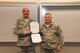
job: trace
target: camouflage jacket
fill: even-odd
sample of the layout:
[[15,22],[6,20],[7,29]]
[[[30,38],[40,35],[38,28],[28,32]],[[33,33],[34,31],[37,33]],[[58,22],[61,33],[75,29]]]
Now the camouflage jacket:
[[16,23],[14,28],[13,29],[13,33],[18,36],[17,41],[17,46],[27,46],[32,45],[31,41],[30,36],[20,37],[17,35],[21,33],[22,35],[25,29],[28,30],[26,31],[30,30],[30,22],[36,21],[30,18],[26,21],[27,20],[23,18],[19,18],[21,19],[18,19]]
[[54,25],[56,24],[52,23],[48,26],[48,28],[46,24],[43,25],[40,30],[41,30],[42,34],[42,42],[41,46],[44,48],[49,49],[54,49],[58,47],[62,47],[64,43],[64,38],[62,32],[62,31],[59,26],[60,25]]

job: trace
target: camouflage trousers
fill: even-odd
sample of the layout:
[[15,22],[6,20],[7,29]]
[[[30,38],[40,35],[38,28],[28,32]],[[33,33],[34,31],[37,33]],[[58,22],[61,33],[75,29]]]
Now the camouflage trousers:
[[16,53],[35,53],[34,47],[32,46],[19,46],[18,48],[18,52]]
[[54,49],[41,49],[41,53],[56,53],[58,52]]

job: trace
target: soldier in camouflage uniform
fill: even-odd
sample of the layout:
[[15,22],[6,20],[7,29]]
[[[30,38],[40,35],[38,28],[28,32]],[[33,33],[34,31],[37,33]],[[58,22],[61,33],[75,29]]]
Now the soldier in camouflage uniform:
[[30,28],[30,22],[36,21],[30,18],[29,17],[29,9],[27,8],[23,8],[22,13],[23,13],[23,17],[19,19],[18,18],[14,28],[13,29],[13,33],[18,36],[17,43],[17,47],[18,45],[20,49],[19,53],[34,53],[33,45],[30,38],[31,33]]
[[44,52],[45,53],[55,53],[61,49],[64,43],[64,41],[62,31],[59,26],[60,25],[55,25],[52,21],[52,17],[50,13],[46,13],[44,18],[45,20],[45,22],[43,26],[42,24],[41,30],[42,40],[42,44],[41,42],[42,49]]

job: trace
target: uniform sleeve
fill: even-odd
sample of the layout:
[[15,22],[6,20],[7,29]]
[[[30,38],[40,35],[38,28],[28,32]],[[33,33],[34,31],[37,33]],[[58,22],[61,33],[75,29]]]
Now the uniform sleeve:
[[16,24],[14,26],[13,30],[13,34],[17,35],[21,33],[24,33],[19,29],[19,25],[20,21],[19,18],[16,22]]
[[31,21],[32,22],[36,22],[36,20],[31,18],[30,17]]
[[58,47],[62,47],[64,44],[64,39],[62,31],[60,27],[58,26],[60,25],[57,25],[57,29],[58,35]]

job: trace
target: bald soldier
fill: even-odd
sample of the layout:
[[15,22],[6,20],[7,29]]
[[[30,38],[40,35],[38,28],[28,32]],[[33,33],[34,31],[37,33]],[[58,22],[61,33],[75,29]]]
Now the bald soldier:
[[46,13],[44,17],[45,23],[42,25],[41,29],[42,41],[41,45],[42,47],[43,53],[57,53],[55,52],[60,51],[64,43],[64,41],[62,31],[59,26],[60,25],[54,25],[56,24],[52,22],[52,17],[50,13]]
[[19,48],[19,53],[34,53],[34,50],[33,45],[30,38],[31,33],[30,28],[30,22],[36,21],[29,17],[30,10],[28,9],[30,8],[23,8],[22,11],[23,15],[24,16],[18,19],[17,20],[14,28],[13,29],[13,33],[18,36],[17,41],[17,45],[20,49]]

